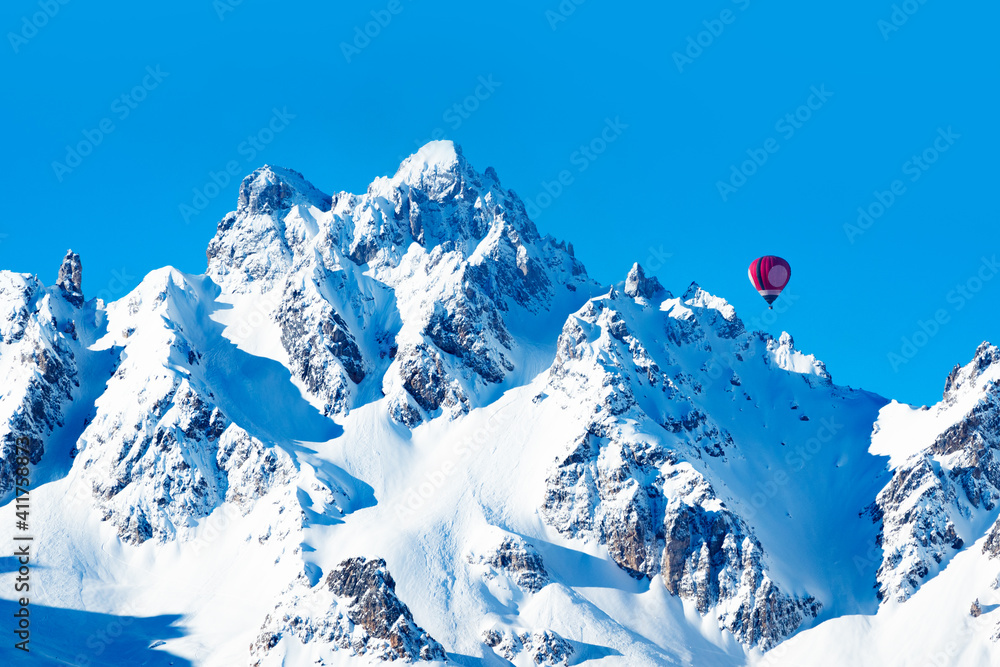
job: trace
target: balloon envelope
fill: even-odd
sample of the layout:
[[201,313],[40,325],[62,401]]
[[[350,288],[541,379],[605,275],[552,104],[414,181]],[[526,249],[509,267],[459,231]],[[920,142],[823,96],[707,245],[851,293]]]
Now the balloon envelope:
[[769,304],[773,303],[789,281],[791,273],[790,264],[780,257],[768,255],[756,259],[750,264],[748,272],[750,280],[754,287]]

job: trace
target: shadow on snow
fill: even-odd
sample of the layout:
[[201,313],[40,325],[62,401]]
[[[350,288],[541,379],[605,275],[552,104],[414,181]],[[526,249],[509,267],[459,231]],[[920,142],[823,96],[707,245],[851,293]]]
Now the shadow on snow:
[[[0,651],[0,662],[5,665],[30,665],[38,667],[50,665],[75,665],[79,667],[108,667],[126,665],[157,667],[171,665],[175,667],[193,667],[191,662],[170,653],[161,646],[166,641],[182,637],[184,632],[177,626],[180,615],[165,615],[149,617],[139,617],[98,613],[31,604],[29,608],[30,630],[29,652],[25,653],[12,645],[19,639],[11,639]],[[20,607],[15,601],[0,599],[0,616],[11,621],[8,626],[13,628],[14,614]]]

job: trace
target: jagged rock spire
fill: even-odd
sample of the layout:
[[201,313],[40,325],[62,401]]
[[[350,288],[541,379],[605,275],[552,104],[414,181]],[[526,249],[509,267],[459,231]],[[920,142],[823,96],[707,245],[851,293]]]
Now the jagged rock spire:
[[977,380],[983,372],[996,362],[1000,361],[1000,349],[985,340],[977,349],[972,361],[965,366],[956,365],[947,378],[942,398],[947,399],[952,395],[956,393],[960,388]]
[[625,284],[625,294],[634,298],[641,296],[648,299],[653,297],[657,294],[665,290],[655,277],[646,277],[643,269],[640,264],[635,262],[629,272]]
[[329,210],[331,203],[331,197],[320,191],[310,183],[297,171],[270,165],[264,165],[245,178],[241,183],[237,213],[244,215],[259,215],[279,212],[297,204],[313,205],[321,210]]
[[57,284],[61,289],[67,301],[79,308],[84,302],[84,297],[82,291],[82,264],[79,254],[69,250],[63,260],[58,273]]

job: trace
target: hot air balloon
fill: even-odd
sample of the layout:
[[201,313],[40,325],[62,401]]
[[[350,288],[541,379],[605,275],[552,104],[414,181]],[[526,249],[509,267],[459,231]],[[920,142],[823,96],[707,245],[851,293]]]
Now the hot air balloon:
[[782,258],[775,256],[767,255],[756,259],[750,264],[748,272],[750,281],[760,294],[769,304],[769,308],[773,308],[772,304],[789,281],[791,272],[789,263]]

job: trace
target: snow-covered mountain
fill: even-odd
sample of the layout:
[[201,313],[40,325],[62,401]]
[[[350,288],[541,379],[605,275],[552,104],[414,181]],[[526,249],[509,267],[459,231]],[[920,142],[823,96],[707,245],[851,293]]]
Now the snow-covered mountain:
[[[265,165],[242,181],[237,210],[224,217],[208,247],[207,273],[195,276],[164,267],[114,304],[85,299],[80,256],[68,253],[51,288],[35,277],[0,271],[0,364],[5,380],[0,402],[0,496],[7,525],[15,526],[19,444],[30,453],[32,651],[4,650],[16,664],[354,665],[390,661],[466,665],[853,665],[984,664],[1000,661],[1000,460],[1000,351],[985,343],[947,378],[942,403],[919,409],[836,384],[822,362],[796,348],[792,338],[748,330],[729,303],[692,283],[675,296],[637,264],[614,286],[590,279],[569,244],[540,234],[520,201],[491,168],[478,173],[451,142],[431,142],[362,194],[324,194],[295,171]],[[18,565],[2,568],[2,591],[13,591]]]

